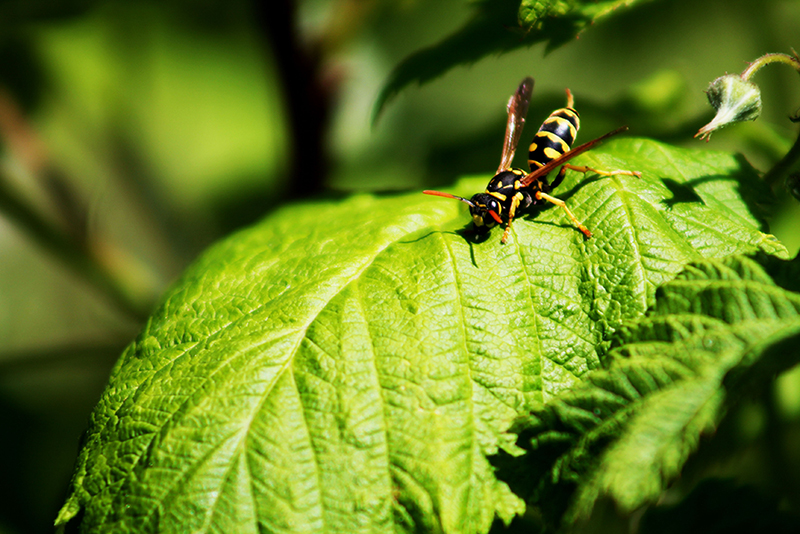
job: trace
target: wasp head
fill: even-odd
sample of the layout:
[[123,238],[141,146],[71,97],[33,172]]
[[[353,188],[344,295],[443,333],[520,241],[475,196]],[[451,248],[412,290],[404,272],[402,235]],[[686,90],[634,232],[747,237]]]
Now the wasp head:
[[486,232],[497,224],[502,224],[502,219],[500,215],[502,209],[498,200],[490,194],[484,193],[475,194],[472,199],[468,199],[443,192],[427,190],[423,192],[426,194],[459,200],[468,204],[475,228],[478,233]]
[[471,216],[476,230],[480,232],[488,230],[492,228],[497,224],[503,223],[500,216],[501,210],[501,206],[498,200],[490,194],[484,193],[478,193],[473,196],[469,202]]

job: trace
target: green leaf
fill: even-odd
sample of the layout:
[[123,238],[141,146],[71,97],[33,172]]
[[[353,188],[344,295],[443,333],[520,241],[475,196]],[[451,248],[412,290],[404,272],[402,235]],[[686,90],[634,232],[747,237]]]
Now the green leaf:
[[518,18],[520,25],[525,28],[530,28],[541,27],[543,20],[549,17],[561,17],[565,16],[575,8],[577,3],[573,0],[523,0],[520,4]]
[[573,38],[584,28],[598,18],[608,14],[622,6],[627,7],[640,0],[614,0],[592,1],[566,0],[522,0],[519,6],[518,18],[520,26],[527,31],[543,28],[548,19],[563,17],[569,18],[575,33],[566,33],[567,26],[562,26],[559,30],[565,33],[561,36],[555,34],[549,38],[560,45]]
[[[599,497],[611,497],[623,511],[629,512],[656,499],[670,481],[678,475],[689,454],[695,450],[702,435],[714,431],[729,404],[735,403],[744,386],[764,386],[775,374],[800,362],[800,295],[777,286],[760,265],[747,257],[734,256],[721,260],[705,260],[689,265],[677,278],[659,289],[654,309],[646,316],[626,323],[618,330],[608,369],[589,374],[585,381],[529,417],[521,437],[534,450],[547,449],[551,459],[549,478],[538,488],[543,496],[554,486],[565,483],[576,488],[565,523],[587,519]],[[797,269],[800,258],[786,265]],[[531,462],[544,459],[533,454]],[[539,464],[537,473],[546,469]]]
[[457,65],[472,63],[487,55],[503,53],[547,41],[548,52],[575,38],[582,30],[603,16],[622,6],[628,7],[639,0],[508,0],[481,0],[473,3],[474,15],[463,27],[434,46],[420,50],[407,58],[396,67],[385,84],[375,104],[373,118],[376,119],[389,100],[410,83],[423,83],[441,75]]
[[[583,165],[643,170],[643,178],[570,174],[557,192],[595,234],[586,241],[558,208],[552,206],[516,221],[509,244],[501,245],[499,230],[479,244],[459,232],[470,219],[462,203],[415,193],[389,197],[367,196],[289,206],[209,249],[179,280],[118,363],[92,418],[67,501],[57,519],[61,525],[81,514],[81,531],[187,532],[196,530],[316,532],[397,531],[486,532],[496,515],[507,521],[522,510],[522,503],[496,475],[486,456],[514,446],[507,432],[513,421],[599,367],[599,357],[623,320],[642,316],[660,284],[673,278],[690,261],[736,253],[786,254],[781,245],[760,230],[757,205],[768,201],[755,173],[741,158],[721,153],[679,150],[645,140],[622,139],[575,159]],[[461,181],[455,192],[466,195],[484,188],[489,176]]]

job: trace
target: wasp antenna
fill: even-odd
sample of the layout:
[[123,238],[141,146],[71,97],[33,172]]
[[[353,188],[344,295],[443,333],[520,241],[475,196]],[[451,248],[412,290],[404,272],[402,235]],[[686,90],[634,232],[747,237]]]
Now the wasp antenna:
[[566,88],[567,102],[567,108],[575,109],[574,108],[574,98],[569,88]]
[[473,202],[465,198],[447,193],[438,191],[428,190],[424,190],[423,193],[428,195],[437,196],[454,199],[462,201],[471,206],[475,206]]

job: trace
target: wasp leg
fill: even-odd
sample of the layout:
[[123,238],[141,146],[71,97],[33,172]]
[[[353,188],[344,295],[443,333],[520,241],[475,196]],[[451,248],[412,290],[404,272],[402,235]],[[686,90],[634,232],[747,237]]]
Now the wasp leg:
[[549,186],[550,190],[555,189],[563,180],[566,174],[567,169],[567,165],[565,165],[560,168],[559,172],[553,182]]
[[[579,172],[584,173],[591,171],[604,176],[623,175],[634,176],[641,179],[641,172],[639,171],[620,170],[608,171],[599,170],[591,167],[585,166],[576,166],[569,164],[564,164],[562,170],[566,168]],[[559,177],[561,177],[561,173],[559,173]]]
[[511,230],[512,222],[515,216],[516,210],[519,206],[522,199],[523,199],[523,195],[519,192],[512,197],[511,205],[509,211],[508,218],[508,222],[501,239],[501,243],[504,244],[506,243]]
[[562,200],[540,191],[537,191],[534,196],[538,199],[543,199],[560,207],[564,210],[570,219],[587,238],[592,238],[592,233],[580,222],[566,205],[566,203]]

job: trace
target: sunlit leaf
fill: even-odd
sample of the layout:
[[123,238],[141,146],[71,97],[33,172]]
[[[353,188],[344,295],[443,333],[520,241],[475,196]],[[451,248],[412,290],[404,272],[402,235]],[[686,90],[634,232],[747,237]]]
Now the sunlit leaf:
[[[586,380],[525,420],[522,443],[533,451],[529,461],[550,463],[535,467],[535,474],[550,470],[539,485],[540,497],[545,500],[555,484],[576,487],[566,522],[587,519],[599,497],[611,497],[622,510],[629,512],[657,498],[669,482],[675,479],[702,436],[713,431],[725,413],[725,407],[737,401],[742,385],[765,384],[777,373],[800,362],[800,294],[779,287],[755,260],[735,255],[723,260],[706,260],[690,264],[676,279],[659,288],[655,308],[648,315],[624,324],[617,334],[608,369],[589,374]],[[785,269],[797,269],[800,260],[793,261]]]
[[[178,281],[119,362],[94,413],[60,524],[79,517],[83,532],[283,531],[288,532],[486,532],[496,515],[507,520],[522,510],[521,502],[496,475],[486,456],[513,445],[508,430],[515,418],[552,399],[600,365],[600,356],[623,321],[641,316],[654,300],[656,287],[674,278],[689,262],[736,253],[786,254],[781,245],[761,230],[759,205],[769,200],[751,166],[729,154],[679,150],[645,140],[623,138],[575,160],[596,167],[642,170],[643,178],[570,174],[558,193],[595,234],[587,241],[556,206],[517,219],[509,243],[501,245],[499,230],[481,243],[461,231],[470,219],[462,203],[415,193],[389,197],[367,196],[289,206],[211,248]],[[462,180],[454,192],[464,195],[483,189],[489,176]]]

